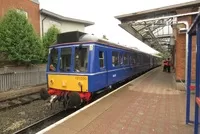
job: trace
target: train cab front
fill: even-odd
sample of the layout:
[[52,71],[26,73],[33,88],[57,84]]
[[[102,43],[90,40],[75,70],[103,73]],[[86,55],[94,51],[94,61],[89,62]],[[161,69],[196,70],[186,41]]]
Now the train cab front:
[[65,45],[67,46],[63,46],[50,48],[48,59],[47,70],[47,74],[48,94],[51,96],[50,103],[51,104],[57,100],[63,102],[65,108],[74,107],[79,107],[82,103],[86,102],[86,103],[90,101],[91,97],[91,93],[88,90],[88,74],[89,70],[88,66],[89,56],[89,46],[87,45]]

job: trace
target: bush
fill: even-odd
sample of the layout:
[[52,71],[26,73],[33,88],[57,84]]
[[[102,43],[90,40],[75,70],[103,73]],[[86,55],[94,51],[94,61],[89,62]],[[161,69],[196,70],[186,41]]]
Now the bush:
[[39,37],[35,32],[32,25],[28,22],[28,20],[24,14],[20,13],[19,13],[15,10],[9,10],[0,21],[0,52],[2,52],[6,53],[8,60],[17,63],[18,65],[25,64],[37,63],[41,61],[43,56],[44,56],[44,50],[42,44],[42,43]]
[[57,34],[61,33],[60,32],[59,29],[58,29],[53,25],[54,26],[50,27],[43,37],[42,40],[43,40],[43,44],[45,51],[44,61],[46,62],[47,60],[49,50],[48,50],[50,45],[54,44],[55,42],[56,44]]

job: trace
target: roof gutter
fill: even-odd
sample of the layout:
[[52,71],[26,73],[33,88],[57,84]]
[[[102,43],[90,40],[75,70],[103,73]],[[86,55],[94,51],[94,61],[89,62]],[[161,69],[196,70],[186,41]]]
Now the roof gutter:
[[83,24],[87,26],[94,25],[94,22],[93,22],[82,20],[77,19],[73,18],[65,17],[55,13],[49,11],[44,9],[41,9],[40,12],[40,14],[51,17],[57,19],[61,20],[62,21],[66,21],[78,23]]

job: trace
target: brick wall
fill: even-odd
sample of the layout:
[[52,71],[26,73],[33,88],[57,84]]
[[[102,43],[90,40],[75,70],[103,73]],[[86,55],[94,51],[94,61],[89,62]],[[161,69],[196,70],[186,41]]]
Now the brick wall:
[[[176,75],[176,80],[185,80],[185,66],[186,58],[185,60],[186,54],[185,56],[186,52],[185,46],[186,44],[186,35],[184,34],[179,34],[177,31],[176,36],[176,47],[175,45],[176,61],[175,71]],[[196,55],[196,51],[195,53],[196,47],[196,37],[193,37],[192,50],[192,80],[195,80],[195,71]],[[194,18],[191,16],[185,16],[183,17],[178,17],[177,20],[180,21],[187,21],[190,27]],[[188,9],[178,10],[177,9],[177,13],[180,14],[190,12],[192,12],[192,10],[187,8]]]
[[34,27],[36,32],[39,34],[40,34],[40,19],[39,4],[36,3],[31,1],[32,0],[0,0],[0,16],[3,16],[9,8],[10,9],[15,8],[24,10],[25,11],[28,13],[28,17],[29,21],[33,24],[33,28]]
[[195,35],[192,39],[192,43],[193,41],[192,46],[192,80],[194,81],[196,78],[196,37]]

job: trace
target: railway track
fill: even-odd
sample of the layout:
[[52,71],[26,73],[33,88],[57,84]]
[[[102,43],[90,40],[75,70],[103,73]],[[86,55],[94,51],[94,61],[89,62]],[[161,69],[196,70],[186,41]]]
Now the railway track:
[[48,126],[65,117],[76,111],[75,109],[71,109],[66,111],[65,110],[58,112],[50,116],[40,120],[36,122],[35,123],[28,126],[14,133],[15,134],[34,134]]
[[1,101],[0,102],[0,111],[2,111],[14,108],[15,107],[31,103],[31,102],[41,99],[40,94],[39,92],[35,93],[34,93],[21,96],[5,100]]
[[[59,120],[64,118],[71,114],[77,110],[79,109],[67,109],[69,110],[64,110],[59,112],[55,114],[40,120],[20,130],[19,130],[13,134],[34,134],[56,122],[59,121]],[[130,79],[119,84],[116,84],[111,90],[103,92],[100,94],[96,95],[94,99],[90,102],[93,102],[97,100],[110,92],[111,92],[120,87],[121,86],[122,86],[132,80],[140,76],[142,74],[138,75]]]
[[[55,113],[55,114],[40,120],[20,130],[19,130],[13,134],[34,134],[56,122],[66,117],[71,114],[77,110],[81,109],[80,108],[78,109],[70,109],[61,111],[57,113]],[[117,85],[115,85],[115,87],[113,89],[108,92],[102,92],[102,93],[95,96],[95,98],[91,101],[93,102],[97,100],[105,95],[110,92],[125,84],[126,83],[128,82],[125,82]]]
[[[22,129],[15,132],[13,133],[16,134],[34,134],[56,122],[66,117],[76,111],[82,108],[83,107],[85,106],[83,106],[78,109],[69,109],[61,111],[58,112],[52,115],[38,121],[24,128],[22,128]],[[102,92],[102,93],[98,95],[94,98],[92,102],[97,100],[109,92]],[[113,91],[112,89],[111,91]]]

